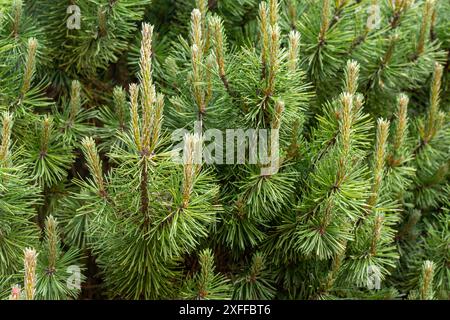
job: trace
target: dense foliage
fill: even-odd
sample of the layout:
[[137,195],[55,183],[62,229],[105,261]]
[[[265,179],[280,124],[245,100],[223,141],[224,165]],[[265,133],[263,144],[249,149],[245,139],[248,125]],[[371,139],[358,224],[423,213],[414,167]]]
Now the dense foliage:
[[[0,299],[328,299],[450,299],[450,1],[438,0],[157,0],[0,0]],[[230,129],[241,129],[249,140],[237,142],[250,148],[244,155],[220,148],[208,149],[208,144]],[[270,161],[249,147],[253,135],[248,129],[276,133],[276,145],[265,146]],[[173,161],[180,154],[183,161]]]

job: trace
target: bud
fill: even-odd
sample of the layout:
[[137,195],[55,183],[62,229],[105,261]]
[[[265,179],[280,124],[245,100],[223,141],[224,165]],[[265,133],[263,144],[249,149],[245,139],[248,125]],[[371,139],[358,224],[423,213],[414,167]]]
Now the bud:
[[25,272],[24,281],[25,287],[24,285],[25,299],[28,300],[33,300],[34,298],[36,283],[36,274],[37,254],[35,250],[27,247],[24,251],[24,258]]
[[349,60],[348,62],[347,60],[347,65],[345,71],[345,87],[347,92],[353,95],[357,93],[356,92],[358,88],[358,83],[360,68],[359,63],[354,60]]
[[33,78],[35,70],[36,58],[36,54],[38,42],[35,38],[32,38],[28,39],[28,48],[27,55],[25,63],[25,67],[24,71],[23,80],[21,91],[21,95],[23,96],[28,92],[30,88],[31,82]]
[[300,34],[298,31],[297,31],[294,30],[290,32],[289,37],[289,61],[288,63],[290,72],[291,71],[295,71],[297,67],[297,63],[299,54]]

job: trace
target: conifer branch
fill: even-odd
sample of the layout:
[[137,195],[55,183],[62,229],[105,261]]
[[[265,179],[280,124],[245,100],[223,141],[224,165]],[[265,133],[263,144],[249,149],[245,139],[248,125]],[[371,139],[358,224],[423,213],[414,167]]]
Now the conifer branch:
[[152,78],[152,45],[153,27],[148,24],[144,23],[142,27],[142,35],[140,65],[140,82],[142,113],[142,151],[141,149],[142,156],[149,156],[153,150],[151,150],[151,132],[154,120],[154,105],[156,97],[156,93]]

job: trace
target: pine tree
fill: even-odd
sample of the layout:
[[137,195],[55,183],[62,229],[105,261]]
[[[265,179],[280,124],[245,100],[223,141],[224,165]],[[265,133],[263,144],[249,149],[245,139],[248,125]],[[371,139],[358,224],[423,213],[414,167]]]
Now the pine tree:
[[[188,0],[50,1],[0,0],[0,297],[11,300],[100,298],[132,299],[450,299],[449,168],[450,2],[435,0],[335,0]],[[72,271],[76,270],[76,285],[68,285]]]
[[[208,170],[203,170],[194,160],[199,138],[194,135],[185,135],[184,166],[173,167],[161,129],[163,118],[164,96],[156,93],[155,86],[152,80],[151,49],[153,27],[144,23],[142,32],[140,84],[130,84],[130,101],[129,106],[130,130],[121,134],[122,145],[117,144],[108,155],[111,161],[117,165],[104,176],[100,159],[93,138],[82,139],[82,147],[92,178],[81,182],[83,200],[88,202],[82,209],[89,217],[89,226],[86,231],[91,239],[90,244],[98,257],[98,261],[104,269],[109,295],[127,298],[153,298],[172,297],[176,294],[178,267],[182,255],[192,252],[198,245],[201,238],[207,236],[209,231],[208,224],[214,222],[218,207],[213,202],[217,192]],[[130,249],[134,258],[129,260]],[[130,189],[136,191],[130,194]]]

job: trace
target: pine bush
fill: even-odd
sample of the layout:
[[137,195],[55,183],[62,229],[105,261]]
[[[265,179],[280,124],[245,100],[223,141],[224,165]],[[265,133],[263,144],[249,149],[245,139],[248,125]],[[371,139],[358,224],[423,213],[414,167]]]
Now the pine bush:
[[246,299],[450,299],[450,2],[442,0],[182,0],[0,0],[0,299],[185,299],[189,300]]

